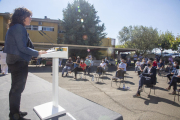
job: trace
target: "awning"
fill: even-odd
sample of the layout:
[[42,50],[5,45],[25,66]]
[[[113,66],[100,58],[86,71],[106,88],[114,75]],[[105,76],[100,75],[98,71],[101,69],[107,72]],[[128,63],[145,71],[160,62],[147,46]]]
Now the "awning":
[[[135,51],[138,49],[124,48],[118,48],[103,46],[94,46],[80,45],[66,44],[53,44],[53,45],[50,43],[37,43],[33,42],[33,44],[36,50],[37,49],[45,49],[43,50],[49,49],[53,47],[68,47],[70,49],[93,49],[102,50],[106,50],[110,48],[116,51],[124,52]],[[4,43],[4,41],[0,41],[0,44]]]

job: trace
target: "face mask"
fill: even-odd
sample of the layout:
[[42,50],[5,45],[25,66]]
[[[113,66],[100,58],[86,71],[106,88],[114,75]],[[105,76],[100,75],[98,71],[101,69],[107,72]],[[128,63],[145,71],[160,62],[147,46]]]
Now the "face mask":
[[104,61],[101,62],[104,63]]
[[148,67],[152,65],[148,64],[147,63]]
[[175,66],[176,66],[176,64],[172,64]]
[[141,63],[144,64],[144,62]]
[[105,60],[107,60],[106,58]]
[[86,60],[88,60],[87,58]]
[[83,62],[82,60],[81,62]]

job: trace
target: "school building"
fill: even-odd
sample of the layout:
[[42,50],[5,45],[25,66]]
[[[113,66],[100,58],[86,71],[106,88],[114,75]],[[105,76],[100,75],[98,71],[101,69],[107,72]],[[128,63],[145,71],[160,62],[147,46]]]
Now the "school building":
[[[135,49],[116,48],[115,47],[115,39],[110,38],[106,38],[102,39],[102,43],[101,46],[92,46],[80,45],[64,44],[60,44],[65,40],[64,38],[65,32],[61,23],[61,20],[57,20],[51,19],[46,16],[43,18],[32,18],[30,26],[26,26],[27,31],[35,47],[35,49],[40,50],[46,50],[52,47],[68,47],[69,49],[73,49],[88,50],[86,49],[94,50],[92,49],[98,50],[102,53],[102,57],[106,57],[105,56],[109,57],[114,58],[115,51],[119,51],[123,52],[130,51],[135,51]],[[5,37],[8,27],[7,25],[10,17],[10,13],[0,13],[0,46],[2,46],[4,45]],[[45,33],[38,33],[42,30]],[[53,42],[53,46],[52,44]]]

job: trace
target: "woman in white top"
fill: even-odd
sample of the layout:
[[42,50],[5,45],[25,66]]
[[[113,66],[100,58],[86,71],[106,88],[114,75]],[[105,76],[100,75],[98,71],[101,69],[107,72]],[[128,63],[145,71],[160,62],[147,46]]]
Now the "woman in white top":
[[3,48],[2,46],[2,51],[0,51],[0,60],[1,68],[1,72],[4,76],[4,74],[8,74],[8,67],[6,62],[6,58],[7,54],[5,53],[3,53],[4,46]]

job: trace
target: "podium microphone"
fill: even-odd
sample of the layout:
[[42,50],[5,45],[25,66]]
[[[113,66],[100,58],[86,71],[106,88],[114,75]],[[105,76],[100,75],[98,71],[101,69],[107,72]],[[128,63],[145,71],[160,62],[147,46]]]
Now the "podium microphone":
[[47,41],[51,43],[53,47],[54,47],[53,43],[49,40],[39,31],[38,32],[45,38],[46,38]]
[[45,35],[47,35],[50,39],[56,43],[57,41],[54,40],[42,30],[40,31]]

